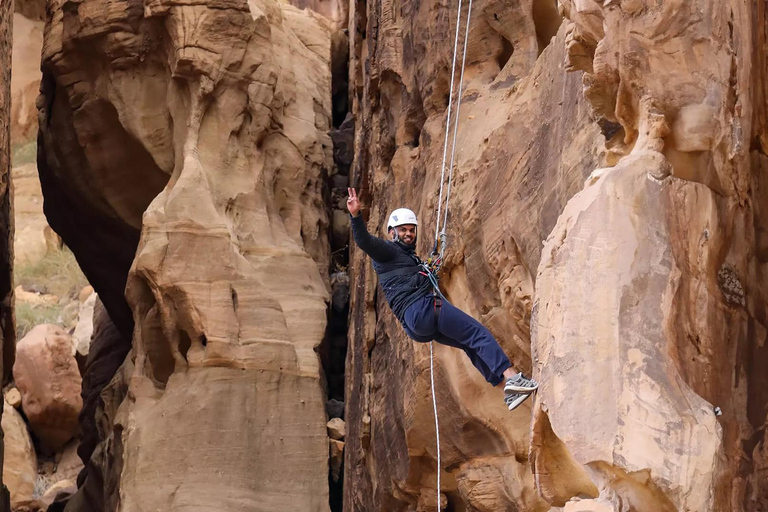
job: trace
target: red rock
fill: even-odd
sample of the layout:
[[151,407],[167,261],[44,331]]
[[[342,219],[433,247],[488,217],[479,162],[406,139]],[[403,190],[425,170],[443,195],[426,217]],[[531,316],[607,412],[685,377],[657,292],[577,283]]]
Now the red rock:
[[18,343],[14,373],[15,382],[22,396],[22,407],[32,429],[46,447],[55,451],[63,447],[77,432],[77,418],[82,406],[82,399],[80,395],[81,379],[76,360],[72,352],[72,342],[70,336],[58,326],[45,324],[34,328]]

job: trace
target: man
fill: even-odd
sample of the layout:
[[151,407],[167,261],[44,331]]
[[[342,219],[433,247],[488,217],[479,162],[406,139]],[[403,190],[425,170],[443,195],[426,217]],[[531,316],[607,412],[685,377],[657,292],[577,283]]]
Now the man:
[[513,370],[509,360],[489,331],[480,323],[448,302],[435,296],[432,285],[420,265],[421,261],[415,253],[418,221],[412,210],[401,208],[391,212],[386,230],[392,241],[385,241],[368,233],[366,225],[360,214],[361,206],[354,188],[348,188],[349,196],[347,201],[355,243],[371,258],[388,303],[409,337],[419,342],[434,341],[464,350],[473,364],[491,385],[504,387],[505,402],[510,411],[522,404],[538,386],[536,382]]

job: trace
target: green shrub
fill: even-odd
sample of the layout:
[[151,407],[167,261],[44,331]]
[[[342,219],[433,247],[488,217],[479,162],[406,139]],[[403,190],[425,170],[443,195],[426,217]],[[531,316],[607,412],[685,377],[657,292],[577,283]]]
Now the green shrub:
[[75,299],[79,293],[88,283],[77,262],[72,252],[66,247],[60,250],[50,250],[41,258],[34,261],[19,261],[14,271],[16,286],[20,285],[26,290],[53,294],[62,299]]
[[16,302],[16,330],[17,340],[21,340],[28,332],[38,325],[43,324],[59,324],[62,313],[62,309],[58,304],[50,306],[42,305],[33,305],[22,302]]

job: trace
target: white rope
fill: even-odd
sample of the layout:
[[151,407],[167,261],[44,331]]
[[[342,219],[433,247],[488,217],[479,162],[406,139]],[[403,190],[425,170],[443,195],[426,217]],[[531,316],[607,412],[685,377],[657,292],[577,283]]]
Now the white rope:
[[463,82],[470,22],[472,6],[472,0],[469,0],[466,26],[465,31],[464,44],[457,101],[452,144],[452,149],[450,163],[450,167],[445,206],[443,225],[441,230],[444,234],[447,226],[448,211],[454,167],[456,147],[457,134],[460,116],[460,111],[463,88]]
[[449,103],[447,113],[444,144],[441,167],[441,177],[436,228],[435,239],[438,239],[439,228],[440,222],[439,222],[442,204],[443,186],[445,175],[445,168],[447,153],[451,114],[452,109],[456,59],[458,52],[458,40],[461,16],[462,0],[458,1],[457,22],[454,43],[454,50],[453,54],[449,95]]
[[436,433],[437,453],[437,510],[441,511],[441,466],[440,447],[439,424],[437,410],[434,380],[433,342],[430,340],[430,371],[433,407],[434,413]]
[[[457,20],[451,76],[451,83],[449,95],[449,102],[446,123],[446,131],[441,168],[441,177],[436,224],[435,240],[442,234],[441,251],[445,246],[445,229],[447,225],[448,210],[455,158],[456,143],[463,82],[472,5],[472,0],[469,0],[462,58],[455,120],[453,133],[449,175],[446,195],[444,220],[440,229],[440,217],[442,205],[443,186],[445,179],[445,170],[451,114],[453,102],[453,91],[456,59],[458,51],[458,39],[461,15],[462,0],[458,1]],[[434,381],[434,365],[433,344],[431,340],[430,345],[430,374],[433,409],[435,421],[437,456],[437,500],[436,505],[438,512],[441,510],[441,474],[442,468],[441,464],[440,445],[439,424]]]

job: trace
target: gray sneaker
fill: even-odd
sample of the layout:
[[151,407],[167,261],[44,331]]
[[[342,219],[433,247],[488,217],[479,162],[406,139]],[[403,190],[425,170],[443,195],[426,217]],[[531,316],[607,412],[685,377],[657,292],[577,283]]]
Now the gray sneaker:
[[506,395],[504,399],[507,406],[510,411],[512,411],[522,404],[524,401],[530,397],[530,393],[514,393]]
[[507,378],[504,388],[505,394],[509,395],[519,393],[530,394],[538,388],[538,384],[535,380],[526,378],[522,372],[508,379]]

